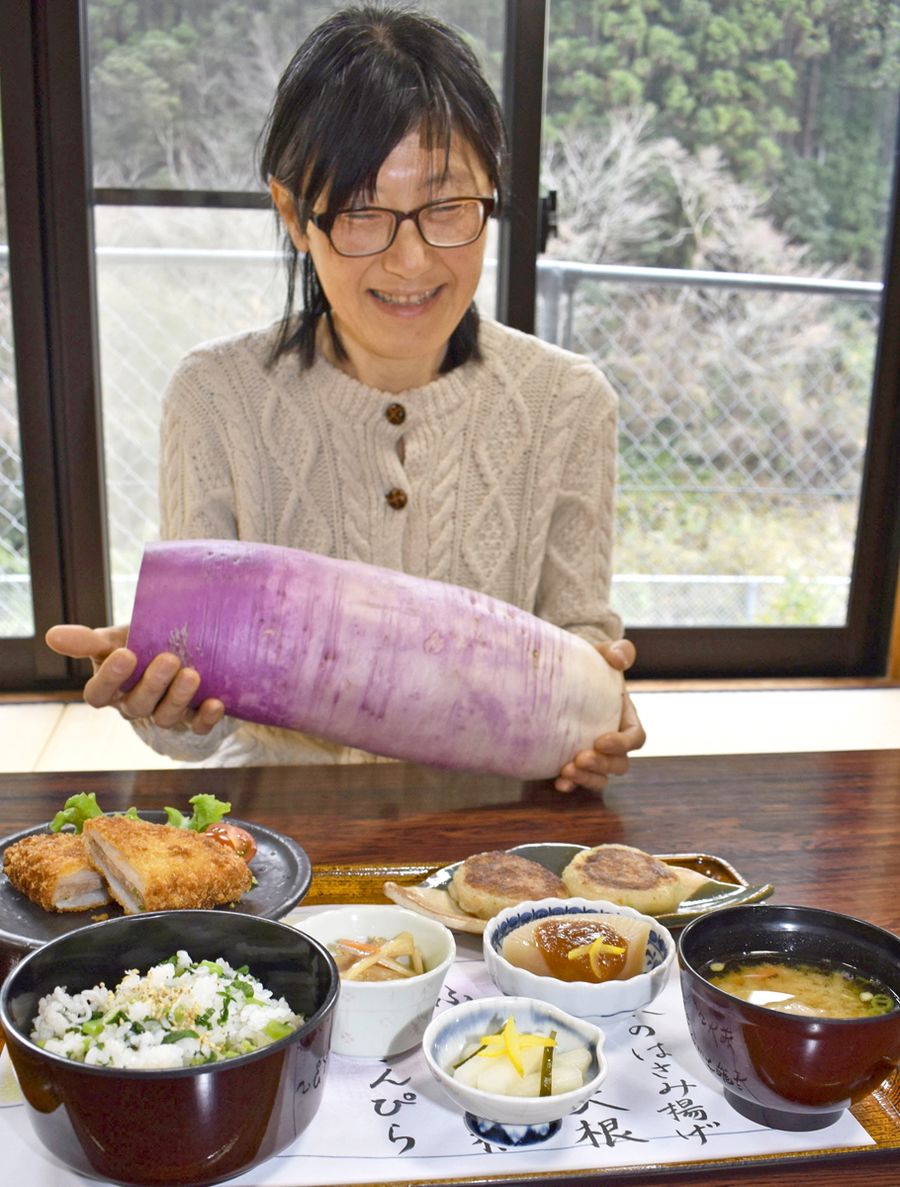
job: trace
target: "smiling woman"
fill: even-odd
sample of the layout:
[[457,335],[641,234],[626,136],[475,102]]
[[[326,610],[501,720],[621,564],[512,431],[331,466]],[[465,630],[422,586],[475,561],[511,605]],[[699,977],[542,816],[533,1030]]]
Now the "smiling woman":
[[[323,22],[301,45],[281,77],[265,128],[260,165],[284,232],[288,283],[285,314],[275,325],[199,346],[178,367],[165,396],[161,442],[162,535],[169,539],[225,539],[279,545],[462,586],[521,608],[587,640],[620,672],[633,663],[634,651],[608,601],[617,444],[616,397],[602,374],[586,359],[480,318],[473,302],[483,266],[486,221],[503,207],[505,136],[499,105],[469,46],[453,29],[428,15],[373,5],[343,10]],[[52,648],[95,661],[85,698],[96,706],[114,704],[149,744],[173,757],[219,765],[356,761],[376,757],[337,740],[235,719],[226,704],[200,691],[202,675],[168,652],[158,653],[132,682],[136,661],[123,628],[56,627],[47,636]],[[619,727],[605,732],[598,712],[594,741],[562,764],[555,785],[599,789],[628,766],[628,753],[642,744],[643,731],[626,694]],[[497,678],[495,658],[483,641],[477,661]],[[335,676],[346,675],[346,659],[333,655]],[[302,308],[295,308],[298,273],[302,278]]]
[[327,332],[318,331],[318,347],[326,357],[369,386],[395,392],[426,385],[440,373],[451,337],[471,306],[482,271],[485,241],[482,231],[495,199],[463,197],[470,194],[488,194],[493,184],[474,149],[458,136],[451,138],[448,154],[429,146],[427,131],[420,127],[408,133],[383,161],[369,205],[331,211],[321,198],[322,211],[314,212],[311,200],[299,201],[279,180],[271,179],[272,194],[295,249],[305,255],[328,299]]

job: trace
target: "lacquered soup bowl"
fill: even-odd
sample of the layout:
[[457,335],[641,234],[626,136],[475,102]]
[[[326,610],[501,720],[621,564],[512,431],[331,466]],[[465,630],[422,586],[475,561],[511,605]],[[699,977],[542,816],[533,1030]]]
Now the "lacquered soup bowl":
[[868,922],[838,913],[801,906],[753,905],[722,909],[688,923],[678,940],[678,954],[683,997],[691,1038],[709,1070],[722,1082],[726,1098],[739,1113],[760,1124],[786,1130],[814,1130],[833,1124],[845,1109],[871,1092],[900,1064],[900,1008],[879,1016],[850,1019],[815,1017],[789,1014],[743,1000],[712,985],[699,972],[707,962],[743,953],[761,952],[789,956],[812,962],[828,957],[883,982],[894,995],[900,994],[900,938]]

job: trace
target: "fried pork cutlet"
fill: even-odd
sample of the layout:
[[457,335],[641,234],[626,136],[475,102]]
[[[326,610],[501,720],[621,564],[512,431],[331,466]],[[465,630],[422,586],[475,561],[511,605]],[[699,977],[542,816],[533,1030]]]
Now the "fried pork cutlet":
[[14,843],[4,851],[3,870],[13,887],[47,911],[68,912],[88,910],[110,902],[110,897],[102,878],[89,862],[81,834],[61,833],[35,833]]
[[594,900],[603,900],[627,906],[648,914],[662,914],[676,910],[680,902],[708,881],[706,877],[687,868],[672,866],[641,850],[621,844],[604,844],[578,853],[561,873],[570,894]]
[[489,919],[500,910],[526,900],[535,900],[550,897],[568,897],[568,892],[560,878],[538,863],[504,851],[490,851],[471,856],[464,860],[454,874],[448,891],[462,909],[482,919]]
[[113,815],[95,817],[84,822],[83,835],[89,860],[106,880],[111,894],[127,914],[168,909],[209,908],[237,901],[252,886],[252,875],[246,862],[233,851],[213,839],[191,830]]

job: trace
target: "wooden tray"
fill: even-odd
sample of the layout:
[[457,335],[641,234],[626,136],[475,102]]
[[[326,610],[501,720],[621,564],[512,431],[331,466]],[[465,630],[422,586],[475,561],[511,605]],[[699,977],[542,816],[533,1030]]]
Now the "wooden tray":
[[[418,862],[398,864],[314,864],[310,889],[300,905],[304,907],[334,904],[388,902],[381,887],[388,880],[403,884],[416,884],[444,867],[446,863]],[[846,1156],[865,1158],[900,1150],[900,1069],[897,1069],[879,1088],[850,1109],[875,1144],[868,1147],[824,1147],[815,1153],[797,1152],[755,1156],[740,1163],[745,1169],[750,1165],[762,1167],[790,1163],[814,1163]],[[680,1176],[689,1169],[699,1174],[725,1166],[735,1168],[734,1162],[710,1159],[622,1168],[602,1168],[603,1179],[625,1178],[651,1172],[660,1176],[670,1170]],[[566,1171],[565,1176],[528,1174],[528,1180],[538,1182],[550,1180],[555,1184],[597,1177],[599,1169],[582,1172]],[[742,878],[722,862],[708,871],[711,875],[740,883]],[[469,1178],[428,1180],[432,1183],[468,1184],[477,1181]],[[490,1182],[491,1178],[479,1175],[477,1183]],[[357,1187],[381,1187],[376,1182]],[[723,868],[729,871],[731,878],[723,874]],[[704,858],[706,868],[710,859]]]

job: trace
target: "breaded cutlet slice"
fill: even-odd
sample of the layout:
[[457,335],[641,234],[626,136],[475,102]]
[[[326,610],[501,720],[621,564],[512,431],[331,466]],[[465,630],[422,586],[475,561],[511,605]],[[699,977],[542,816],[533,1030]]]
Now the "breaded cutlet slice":
[[705,876],[688,869],[670,865],[639,849],[621,844],[604,844],[577,853],[561,874],[571,895],[629,906],[643,913],[656,915],[674,911],[682,901],[709,880]]
[[210,908],[238,901],[252,885],[252,875],[247,863],[232,850],[213,839],[191,830],[114,815],[95,817],[84,822],[83,835],[89,860],[105,879],[113,897],[128,914],[157,910]]
[[110,897],[102,878],[89,862],[81,834],[61,833],[40,833],[25,837],[9,846],[4,852],[3,870],[13,887],[46,911],[65,912],[84,911],[109,903]]
[[503,851],[487,851],[466,858],[454,873],[449,889],[451,895],[462,909],[482,919],[489,919],[500,910],[526,900],[535,900],[550,897],[568,897],[568,891],[560,878],[540,864],[520,856]]

